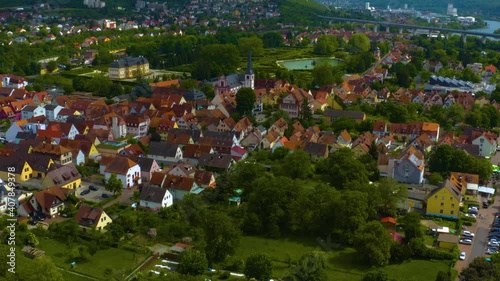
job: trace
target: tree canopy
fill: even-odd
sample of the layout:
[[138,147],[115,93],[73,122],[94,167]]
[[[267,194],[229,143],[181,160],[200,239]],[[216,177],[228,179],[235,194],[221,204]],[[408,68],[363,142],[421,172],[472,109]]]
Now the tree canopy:
[[257,253],[250,256],[246,260],[244,273],[247,278],[254,278],[259,281],[268,281],[271,277],[273,266],[270,258],[266,255],[261,253]]
[[256,96],[254,90],[250,88],[242,88],[237,92],[236,97],[236,101],[237,105],[236,108],[238,112],[242,115],[251,114],[256,102]]

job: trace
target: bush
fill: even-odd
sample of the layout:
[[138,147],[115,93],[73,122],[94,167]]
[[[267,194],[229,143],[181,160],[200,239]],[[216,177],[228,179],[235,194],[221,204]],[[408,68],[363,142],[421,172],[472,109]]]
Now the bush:
[[429,259],[442,260],[453,260],[455,257],[455,260],[458,256],[458,253],[456,257],[453,253],[447,252],[445,252],[440,250],[428,248],[425,252],[425,258]]
[[220,280],[224,280],[230,278],[231,275],[229,271],[224,271],[219,277]]
[[464,221],[462,224],[466,226],[472,226],[473,223],[469,221]]

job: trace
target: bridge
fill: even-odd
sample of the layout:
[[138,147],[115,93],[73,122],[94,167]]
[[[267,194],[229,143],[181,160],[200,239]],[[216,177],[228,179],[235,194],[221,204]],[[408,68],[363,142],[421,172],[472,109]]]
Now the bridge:
[[370,24],[374,26],[374,32],[378,32],[380,27],[385,27],[387,31],[387,29],[392,27],[399,28],[399,33],[403,33],[404,28],[414,34],[419,30],[426,30],[429,35],[433,32],[439,32],[444,34],[447,39],[450,34],[460,34],[465,42],[467,36],[476,36],[481,38],[484,43],[488,37],[491,38],[500,39],[500,34],[495,34],[475,31],[467,30],[463,30],[443,28],[438,27],[426,26],[422,26],[407,24],[396,23],[357,19],[347,18],[332,17],[317,15],[318,18],[327,20],[331,22],[334,21],[349,22],[353,23]]

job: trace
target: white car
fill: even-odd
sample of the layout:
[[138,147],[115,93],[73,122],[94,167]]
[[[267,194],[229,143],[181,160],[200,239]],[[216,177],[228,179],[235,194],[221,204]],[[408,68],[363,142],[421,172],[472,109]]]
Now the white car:
[[462,235],[465,236],[470,237],[474,237],[475,234],[469,231],[463,231]]
[[461,239],[459,243],[461,244],[470,245],[472,244],[472,239]]
[[498,242],[494,242],[490,241],[489,243],[488,241],[488,246],[494,246],[499,247],[500,245],[500,243]]
[[158,275],[162,274],[158,271],[152,270],[149,271],[157,275]]
[[459,257],[460,260],[465,260],[466,256],[466,253],[465,252],[461,252],[460,256]]
[[476,214],[465,214],[466,217],[471,217],[476,218]]

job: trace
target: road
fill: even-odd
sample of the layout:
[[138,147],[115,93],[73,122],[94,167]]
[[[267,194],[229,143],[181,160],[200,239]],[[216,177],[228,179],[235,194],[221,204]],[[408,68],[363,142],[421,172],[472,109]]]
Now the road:
[[[455,267],[459,272],[464,268],[474,259],[478,257],[485,256],[485,251],[487,247],[489,232],[492,223],[494,218],[495,213],[500,211],[500,194],[497,193],[494,204],[487,208],[480,208],[477,221],[473,226],[467,227],[467,231],[468,230],[476,234],[473,240],[473,245],[459,245],[460,251],[464,251],[467,255],[465,261],[458,261]],[[500,161],[500,153],[497,153],[490,159],[493,164],[497,165]],[[489,187],[493,187],[493,184],[491,182],[487,184]],[[482,219],[478,218],[480,214],[484,218]]]

